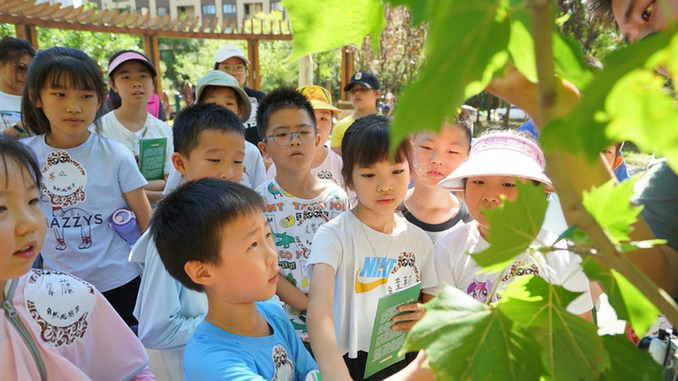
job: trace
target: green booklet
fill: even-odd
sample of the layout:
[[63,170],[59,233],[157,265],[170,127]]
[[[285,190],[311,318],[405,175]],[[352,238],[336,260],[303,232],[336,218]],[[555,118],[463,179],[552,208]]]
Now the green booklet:
[[404,359],[404,355],[398,357],[398,353],[404,342],[408,332],[394,331],[390,329],[393,323],[390,319],[401,313],[396,309],[401,305],[413,303],[417,303],[420,293],[421,281],[408,287],[385,296],[379,299],[376,316],[373,328],[364,377],[364,379],[387,367]]
[[151,139],[141,139],[139,143],[139,169],[144,178],[149,181],[154,180],[159,180],[164,178],[164,169],[167,144],[167,138],[155,138]]

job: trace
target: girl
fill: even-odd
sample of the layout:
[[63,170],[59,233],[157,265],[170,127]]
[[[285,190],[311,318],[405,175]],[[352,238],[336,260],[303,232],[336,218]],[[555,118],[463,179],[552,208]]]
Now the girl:
[[[423,231],[395,214],[395,210],[405,196],[410,178],[409,158],[410,142],[401,143],[394,161],[389,159],[388,117],[371,115],[357,120],[342,141],[343,173],[346,184],[356,192],[359,203],[350,213],[344,213],[321,227],[316,234],[306,271],[312,276],[308,310],[308,328],[314,354],[322,374],[336,375],[340,379],[363,380],[378,298],[418,282],[425,288],[438,285],[433,260],[433,244]],[[419,303],[400,306],[400,311],[405,313],[394,318],[393,330],[408,331],[425,314]],[[380,380],[403,368],[407,362],[402,361],[370,377],[369,380]]]
[[0,42],[0,131],[11,136],[21,138],[33,135],[21,123],[21,100],[26,81],[26,76],[31,62],[36,53],[33,47],[26,41],[11,37],[5,37]]
[[0,240],[0,303],[5,311],[0,316],[0,359],[4,379],[23,380],[55,379],[60,380],[117,379],[153,380],[153,376],[147,366],[148,359],[144,348],[131,331],[113,311],[102,295],[89,284],[67,273],[43,270],[30,270],[31,264],[42,248],[47,228],[44,215],[39,205],[40,187],[40,168],[28,148],[10,138],[0,136]]
[[26,125],[41,135],[23,140],[35,151],[43,178],[41,207],[47,217],[49,232],[43,254],[45,268],[69,272],[93,284],[105,296],[129,326],[137,323],[132,314],[140,281],[141,266],[126,261],[130,250],[128,243],[109,227],[109,222],[116,209],[128,208],[135,212],[140,231],[145,231],[151,209],[143,189],[146,184],[137,167],[131,152],[122,145],[90,132],[90,127],[99,130],[98,118],[105,94],[105,87],[95,62],[84,53],[72,48],[54,47],[37,53],[29,71],[26,94],[22,101],[23,118]]
[[102,117],[103,136],[121,143],[133,152],[138,163],[140,151],[140,142],[144,139],[165,139],[165,159],[161,179],[149,177],[145,191],[150,202],[155,203],[160,199],[172,166],[171,157],[173,150],[172,132],[168,125],[147,112],[147,102],[154,93],[154,79],[157,75],[156,69],[145,55],[131,50],[125,50],[115,53],[109,60],[108,72],[111,90],[119,96],[111,98],[113,110]]

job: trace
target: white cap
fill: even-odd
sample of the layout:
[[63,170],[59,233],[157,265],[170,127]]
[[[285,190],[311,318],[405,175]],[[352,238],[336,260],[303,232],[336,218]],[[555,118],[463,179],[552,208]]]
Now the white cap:
[[215,55],[214,60],[215,64],[220,63],[228,59],[233,57],[238,58],[244,61],[247,65],[251,64],[247,58],[244,54],[243,51],[236,47],[231,45],[227,45],[218,49]]
[[544,174],[545,162],[544,154],[536,144],[525,138],[517,135],[502,133],[497,133],[484,136],[477,139],[473,144],[468,160],[462,164],[446,178],[439,182],[438,186],[445,189],[454,190],[464,190],[463,180],[470,177],[485,176],[509,176],[539,181],[544,184],[547,192],[553,192],[554,190],[551,180]]

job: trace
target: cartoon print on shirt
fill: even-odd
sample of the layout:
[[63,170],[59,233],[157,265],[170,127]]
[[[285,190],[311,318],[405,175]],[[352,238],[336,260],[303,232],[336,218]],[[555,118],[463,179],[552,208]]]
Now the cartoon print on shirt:
[[534,263],[529,259],[515,261],[510,267],[509,270],[501,279],[502,282],[507,282],[511,280],[514,276],[535,275],[539,276],[540,272],[538,266]]
[[281,219],[279,222],[280,226],[283,228],[288,228],[292,226],[293,226],[296,221],[294,215],[290,215],[286,217]]
[[275,370],[274,376],[272,381],[290,381],[294,380],[294,368],[293,364],[290,360],[288,354],[286,350],[282,345],[278,344],[273,348],[272,353],[272,358]]
[[80,226],[82,241],[78,247],[80,250],[92,247],[91,231],[91,227],[90,223],[93,217],[87,212],[80,208],[70,208],[63,211],[60,206],[53,206],[52,213],[53,221],[65,221],[65,223],[60,225],[58,222],[55,224],[50,224],[54,232],[57,243],[56,249],[61,251],[65,250],[67,246],[64,237],[64,227],[68,225],[70,220],[74,222],[70,225]]
[[272,233],[274,237],[274,242],[276,246],[283,246],[283,248],[289,248],[291,244],[295,242],[294,237],[290,236],[286,233],[276,234],[278,233]]
[[416,255],[412,252],[401,252],[398,257],[397,261],[390,274],[388,280],[387,292],[390,293],[406,288],[415,283],[420,281],[420,276],[418,268],[416,265]]
[[339,185],[339,184],[335,179],[331,171],[324,169],[318,171],[316,177],[320,179],[330,181],[337,185]]
[[328,213],[324,210],[323,206],[316,204],[306,206],[300,213],[297,213],[297,227],[294,231],[295,235],[295,240],[300,249],[302,249],[304,258],[308,258],[310,254],[313,238],[320,227],[321,226],[329,221]]
[[[468,286],[466,292],[466,293],[482,303],[486,302],[487,298],[492,291],[495,283],[489,280],[482,282],[474,278],[473,282]],[[496,292],[492,297],[491,302],[495,302],[500,299],[500,295]]]

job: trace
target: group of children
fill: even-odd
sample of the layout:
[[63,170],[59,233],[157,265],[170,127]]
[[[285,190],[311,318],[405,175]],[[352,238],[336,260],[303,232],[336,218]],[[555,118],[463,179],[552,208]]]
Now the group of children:
[[[178,112],[171,129],[145,111],[157,72],[146,56],[129,50],[112,56],[108,70],[111,88],[120,95],[122,106],[101,118],[100,111],[107,90],[94,61],[76,49],[54,47],[39,52],[31,64],[22,105],[23,123],[38,135],[21,141],[23,145],[9,138],[0,138],[0,233],[5,243],[0,261],[0,296],[7,311],[0,339],[9,348],[2,365],[17,377],[71,379],[151,379],[145,348],[160,350],[171,379],[202,380],[272,379],[286,380],[341,379],[363,379],[378,299],[421,281],[421,301],[428,301],[447,283],[479,300],[498,299],[505,284],[518,275],[535,274],[582,295],[567,308],[586,317],[592,307],[588,283],[576,256],[565,249],[540,256],[521,255],[512,266],[497,274],[480,274],[471,254],[490,247],[484,210],[498,207],[504,194],[509,201],[516,198],[516,180],[545,185],[546,193],[555,191],[544,173],[544,155],[534,141],[525,135],[507,130],[483,135],[471,147],[472,123],[465,113],[447,120],[439,133],[420,133],[401,143],[394,157],[389,154],[389,118],[372,114],[355,119],[341,139],[341,157],[325,147],[331,128],[331,95],[320,86],[275,90],[259,102],[256,113],[258,149],[246,141],[244,123],[253,111],[249,99],[233,77],[214,69],[197,83],[197,103]],[[144,138],[166,139],[162,179],[146,181],[134,159]],[[414,355],[366,379],[433,379],[430,371],[421,368],[423,357]],[[133,211],[142,235],[132,249],[108,224],[120,208]],[[407,331],[426,314],[420,302],[400,306],[391,330]],[[272,158],[276,173],[266,181],[259,150]],[[38,253],[42,253],[45,270],[29,270]],[[555,242],[555,235],[542,230],[539,244]],[[128,327],[138,325],[138,340]]]

